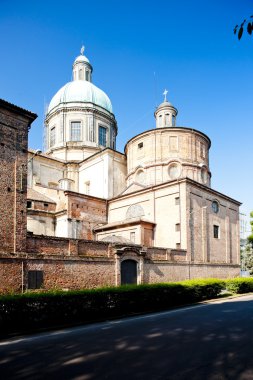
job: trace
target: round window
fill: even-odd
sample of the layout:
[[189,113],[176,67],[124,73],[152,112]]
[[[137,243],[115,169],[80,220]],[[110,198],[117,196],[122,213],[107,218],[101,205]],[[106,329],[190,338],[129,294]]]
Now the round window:
[[139,171],[136,175],[136,181],[141,184],[144,184],[145,182],[145,175],[144,171],[140,170],[142,171]]
[[179,165],[175,163],[175,164],[170,165],[169,168],[169,175],[171,179],[175,179],[179,177],[180,173],[180,167]]
[[218,213],[219,209],[219,205],[217,201],[213,201],[211,206],[214,213]]

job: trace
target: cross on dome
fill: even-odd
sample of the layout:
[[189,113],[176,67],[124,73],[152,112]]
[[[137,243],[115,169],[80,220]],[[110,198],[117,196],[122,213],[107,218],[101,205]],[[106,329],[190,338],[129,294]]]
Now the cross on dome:
[[167,95],[168,91],[166,88],[163,93],[164,97],[164,102],[168,101],[167,100]]
[[81,55],[85,54],[84,53],[85,48],[83,44],[80,50]]

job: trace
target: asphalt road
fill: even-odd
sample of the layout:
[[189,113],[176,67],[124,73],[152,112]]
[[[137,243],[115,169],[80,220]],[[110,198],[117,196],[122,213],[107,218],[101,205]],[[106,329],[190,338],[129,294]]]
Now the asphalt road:
[[76,379],[80,380],[97,379],[132,379],[150,380],[163,379],[187,380],[202,379],[220,380],[225,379],[253,379],[253,295],[233,299],[219,300],[211,303],[198,305],[160,313],[152,314],[90,325],[19,338],[0,341],[0,379]]

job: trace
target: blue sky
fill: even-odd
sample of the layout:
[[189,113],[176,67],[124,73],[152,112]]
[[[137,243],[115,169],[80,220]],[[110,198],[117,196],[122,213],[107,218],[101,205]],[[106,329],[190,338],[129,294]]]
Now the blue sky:
[[233,27],[253,13],[253,2],[244,0],[181,1],[161,0],[151,2],[139,0],[122,2],[112,0],[104,1],[18,1],[1,0],[0,31],[1,58],[0,63],[0,97],[38,114],[29,135],[29,147],[41,148],[42,144],[44,108],[58,89],[71,79],[72,64],[83,42],[86,48],[85,54],[93,65],[93,82],[107,93],[112,102],[119,129],[116,148],[122,152],[127,140],[137,133],[155,127],[153,114],[155,107],[161,102],[164,88],[169,90],[168,98],[179,111],[176,124],[197,129],[207,134],[211,139],[210,164],[213,188],[243,202],[241,211],[247,214],[253,209],[252,148],[253,134],[252,130],[253,110],[252,102],[253,64],[253,38],[245,34],[239,43],[233,32]]

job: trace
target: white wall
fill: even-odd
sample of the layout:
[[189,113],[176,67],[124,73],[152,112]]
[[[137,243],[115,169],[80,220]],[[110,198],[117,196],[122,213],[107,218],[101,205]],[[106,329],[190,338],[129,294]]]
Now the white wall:
[[53,219],[49,217],[37,215],[29,216],[28,214],[27,221],[27,229],[29,232],[33,232],[34,234],[39,235],[55,236],[54,226]]

